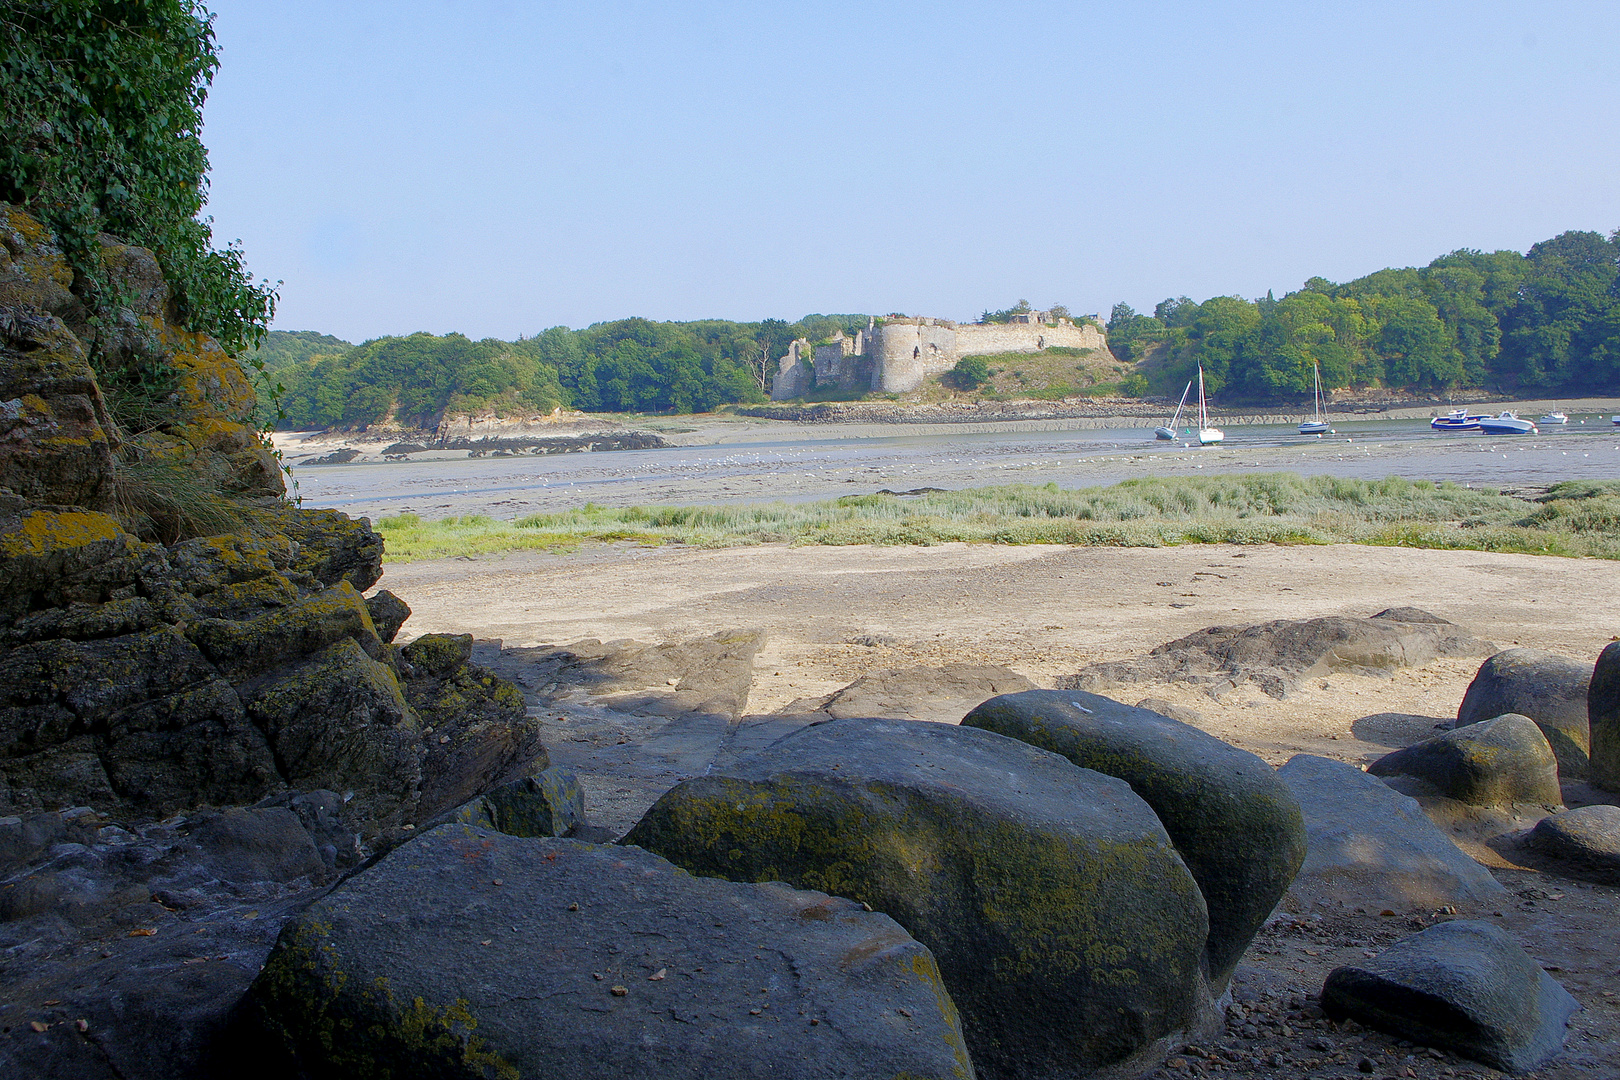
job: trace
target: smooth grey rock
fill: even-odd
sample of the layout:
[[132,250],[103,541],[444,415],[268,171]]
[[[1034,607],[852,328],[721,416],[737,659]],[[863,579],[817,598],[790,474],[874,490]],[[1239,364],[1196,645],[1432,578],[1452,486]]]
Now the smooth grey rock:
[[956,723],[971,708],[997,695],[1035,689],[1029,679],[1003,666],[957,663],[938,666],[919,666],[875,672],[865,676],[829,696],[816,710],[832,718],[881,717]]
[[1339,967],[1329,974],[1322,992],[1322,1008],[1334,1019],[1348,1018],[1412,1042],[1451,1051],[1514,1074],[1529,1072],[1546,1063],[1562,1049],[1568,1020],[1580,1007],[1573,997],[1541,969],[1507,932],[1487,922],[1458,919],[1436,925],[1400,942],[1367,962]]
[[204,860],[222,879],[247,882],[260,881],[288,882],[301,877],[322,875],[325,864],[312,838],[295,813],[281,806],[251,809],[230,808],[204,822],[192,832],[191,838],[201,851]]
[[1539,726],[1526,716],[1511,713],[1462,728],[1388,754],[1367,766],[1367,773],[1384,778],[1409,777],[1421,782],[1426,791],[1407,789],[1406,794],[1437,794],[1472,805],[1497,806],[1525,803],[1555,807],[1563,805],[1556,756]]
[[930,953],[890,919],[849,901],[775,884],[751,885],[694,877],[649,852],[556,839],[529,839],[452,823],[431,830],[351,878],[286,926],[244,1006],[287,1055],[282,1071],[318,1079],[362,1075],[483,1076],[768,1077],[972,1077],[954,1009]]
[[1587,702],[1593,672],[1592,665],[1539,649],[1515,648],[1492,654],[1483,664],[1466,691],[1455,721],[1457,729],[1512,712],[1527,716],[1541,728],[1558,759],[1560,775],[1567,779],[1586,778],[1589,768],[1590,735]]
[[857,899],[887,913],[932,950],[957,1006],[976,1067],[988,1078],[1068,1076],[1163,1052],[1169,1040],[1199,1033],[1207,1021],[1210,1000],[1200,972],[1208,923],[1203,897],[1152,809],[1121,780],[1077,767],[1058,755],[986,730],[904,720],[844,719],[810,726],[721,771],[684,781],[665,794],[625,838],[699,873],[745,881],[780,880]]
[[1620,791],[1620,640],[1606,645],[1596,663],[1591,677],[1587,702],[1590,736],[1590,772],[1593,783],[1612,791]]
[[675,717],[691,715],[723,716],[734,722],[742,715],[752,684],[754,660],[767,639],[763,630],[737,629],[655,645],[631,640],[603,642],[590,638],[559,647],[505,648],[493,670],[544,698],[581,694],[616,711]]
[[1223,988],[1249,943],[1286,891],[1305,858],[1306,836],[1301,810],[1292,793],[1261,758],[1167,716],[1079,690],[1059,691],[1034,690],[995,698],[974,709],[961,723],[1016,738],[1059,754],[1079,766],[1122,779],[1153,809],[1200,887],[1208,909],[1210,929],[1206,947],[1210,977],[1218,993]]
[[1292,790],[1303,812],[1307,835],[1306,859],[1289,892],[1305,905],[1324,904],[1354,908],[1424,910],[1448,905],[1474,909],[1497,902],[1506,891],[1485,868],[1465,854],[1425,816],[1417,802],[1352,765],[1312,755],[1296,755],[1277,771],[1277,777]]
[[1336,671],[1386,674],[1396,668],[1419,666],[1437,657],[1480,655],[1493,647],[1443,619],[1414,608],[1387,609],[1367,619],[1333,616],[1304,620],[1281,620],[1246,626],[1212,626],[1161,646],[1136,659],[1091,665],[1060,683],[1063,688],[1096,689],[1120,683],[1189,681],[1214,686],[1253,683],[1270,696],[1283,698],[1304,679]]
[[1620,877],[1620,807],[1600,804],[1567,810],[1539,821],[1528,837],[1529,845],[1543,854],[1570,864],[1584,876],[1596,875],[1602,880],[1610,881]]
[[584,822],[583,794],[574,771],[552,765],[533,776],[510,782],[470,801],[453,812],[451,820],[521,837],[556,837],[579,834],[571,831]]

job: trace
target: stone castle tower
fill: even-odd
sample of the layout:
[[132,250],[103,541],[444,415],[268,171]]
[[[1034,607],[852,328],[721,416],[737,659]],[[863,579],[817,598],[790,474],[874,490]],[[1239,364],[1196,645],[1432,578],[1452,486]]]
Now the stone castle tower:
[[772,400],[787,400],[804,395],[817,386],[901,393],[915,389],[928,376],[949,371],[963,357],[1018,352],[1032,353],[1056,346],[1093,350],[1107,348],[1104,334],[1093,322],[1078,323],[1043,310],[1014,315],[1011,322],[959,324],[950,320],[927,317],[895,317],[869,321],[868,328],[849,339],[841,331],[812,349],[807,339],[796,340],[779,362],[771,394]]

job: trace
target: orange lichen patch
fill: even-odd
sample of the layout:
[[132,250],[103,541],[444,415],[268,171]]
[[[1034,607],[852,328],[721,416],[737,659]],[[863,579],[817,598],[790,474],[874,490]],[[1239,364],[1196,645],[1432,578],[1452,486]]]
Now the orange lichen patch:
[[9,233],[5,243],[0,244],[0,302],[31,304],[48,311],[58,311],[75,302],[70,290],[74,276],[66,260],[54,244],[52,234],[40,221],[13,206],[0,203],[0,232]]
[[179,329],[156,317],[146,317],[144,321],[159,334],[163,344],[171,353],[171,363],[179,374],[178,389],[186,411],[197,417],[214,417],[237,421],[245,420],[252,415],[257,399],[252,383],[238,362],[207,335]]
[[226,452],[240,451],[258,445],[259,440],[256,432],[246,424],[210,417],[204,417],[187,424],[175,426],[174,433],[196,449]]
[[86,546],[93,543],[118,539],[122,531],[116,520],[105,514],[95,512],[59,511],[40,509],[25,515],[15,530],[0,536],[0,557],[44,556],[53,552]]

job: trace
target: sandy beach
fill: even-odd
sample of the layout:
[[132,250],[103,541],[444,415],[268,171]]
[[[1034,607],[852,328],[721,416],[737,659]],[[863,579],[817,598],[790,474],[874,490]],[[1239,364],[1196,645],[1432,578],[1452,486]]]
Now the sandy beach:
[[[414,612],[403,633],[448,632],[503,639],[508,645],[562,644],[586,638],[664,641],[744,626],[767,632],[746,712],[762,715],[839,689],[873,670],[964,661],[1005,665],[1044,687],[1090,663],[1134,656],[1205,626],[1335,614],[1366,616],[1388,607],[1417,606],[1455,622],[1502,648],[1523,644],[1590,661],[1620,629],[1620,579],[1609,561],[1359,546],[1195,546],[1141,549],[946,544],[933,547],[757,547],[717,550],[599,545],[571,554],[525,553],[388,565],[381,585],[408,599]],[[1185,684],[1131,687],[1120,696],[1156,696],[1196,708],[1209,731],[1278,764],[1300,751],[1360,762],[1429,735],[1434,725],[1452,719],[1479,660],[1454,658],[1380,677],[1346,674],[1315,680],[1282,701],[1248,687],[1216,697]]]

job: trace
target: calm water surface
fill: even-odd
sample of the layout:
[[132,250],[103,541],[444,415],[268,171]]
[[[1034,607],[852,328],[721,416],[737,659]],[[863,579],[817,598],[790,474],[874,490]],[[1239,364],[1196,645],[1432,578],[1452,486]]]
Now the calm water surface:
[[1581,414],[1566,427],[1544,427],[1541,435],[1505,436],[1435,433],[1425,420],[1335,421],[1336,435],[1300,437],[1292,426],[1229,426],[1224,444],[1210,447],[1155,441],[1150,428],[1021,431],[997,430],[907,435],[903,428],[843,435],[820,426],[743,432],[720,444],[639,451],[308,466],[295,471],[304,504],[374,517],[408,511],[434,517],[480,512],[502,518],[593,503],[606,506],[821,499],[876,491],[1054,482],[1065,488],[1103,485],[1134,477],[1206,472],[1286,471],[1363,478],[1391,476],[1510,487],[1550,484],[1561,480],[1620,478],[1620,431],[1608,417]]

